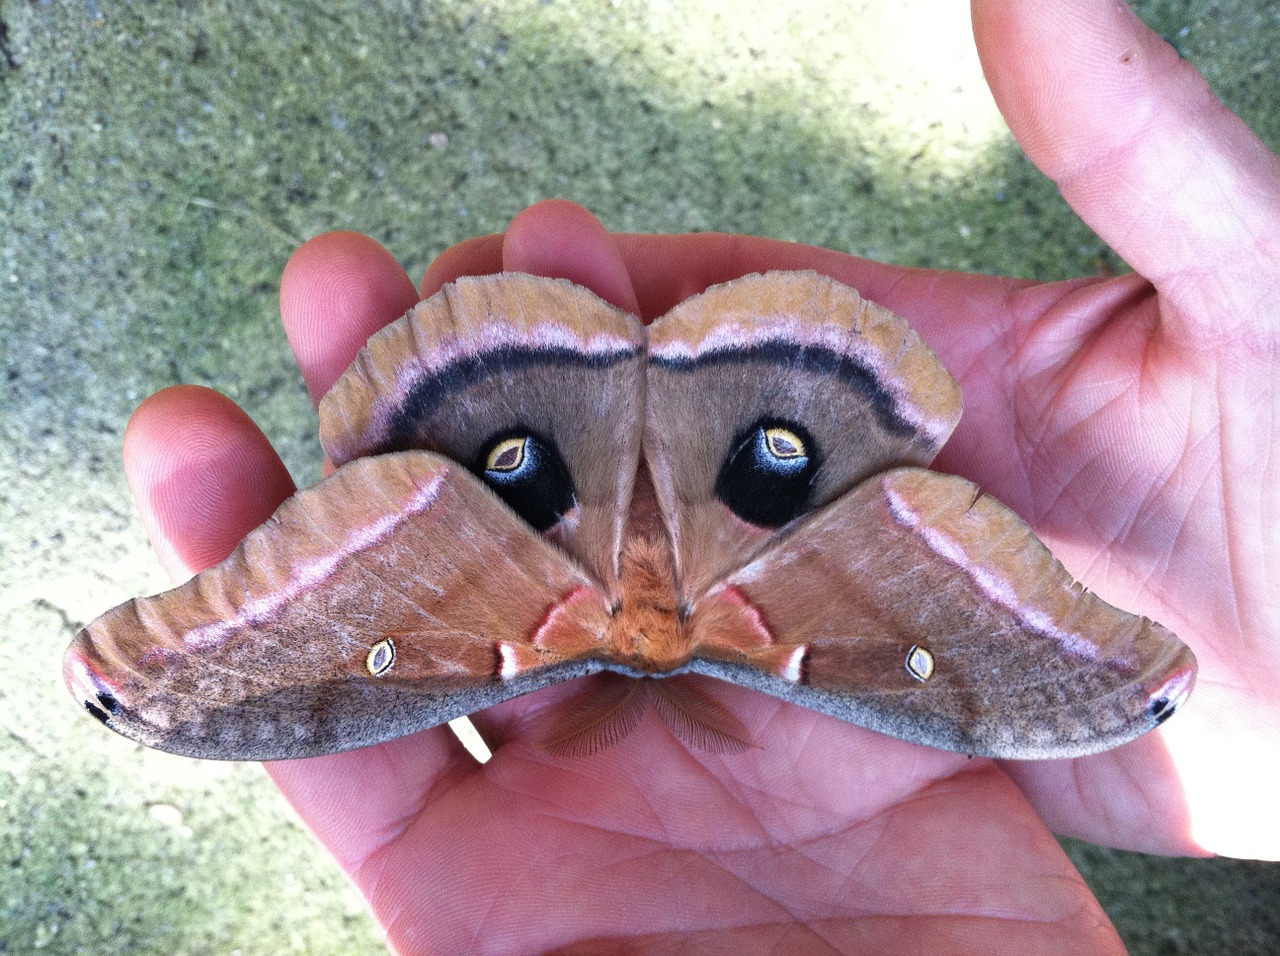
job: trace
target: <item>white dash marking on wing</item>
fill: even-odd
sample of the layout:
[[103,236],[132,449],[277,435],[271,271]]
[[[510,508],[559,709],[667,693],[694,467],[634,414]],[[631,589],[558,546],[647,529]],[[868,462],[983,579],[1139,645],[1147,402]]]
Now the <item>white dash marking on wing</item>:
[[799,683],[803,677],[803,666],[805,657],[808,651],[808,645],[801,645],[793,650],[788,656],[781,671],[781,677],[793,683]]
[[498,673],[499,678],[503,680],[511,680],[520,673],[517,651],[512,644],[499,642],[497,646],[500,662]]

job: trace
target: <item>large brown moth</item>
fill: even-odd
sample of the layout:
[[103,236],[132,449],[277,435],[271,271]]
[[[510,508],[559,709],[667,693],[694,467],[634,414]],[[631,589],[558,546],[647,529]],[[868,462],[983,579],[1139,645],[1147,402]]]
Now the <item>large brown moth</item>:
[[811,272],[748,275],[689,299],[649,326],[568,282],[515,274],[459,279],[374,336],[320,405],[322,443],[338,471],[285,503],[224,562],[165,594],[132,600],[104,614],[79,633],[64,658],[67,684],[91,715],[128,738],[175,753],[222,759],[274,759],[328,753],[389,740],[558,682],[607,671],[638,680],[616,680],[552,742],[567,753],[588,753],[625,735],[645,698],[689,743],[732,751],[746,732],[691,680],[650,680],[700,674],[737,683],[898,738],[965,753],[1015,758],[1071,757],[1110,748],[1157,726],[1182,704],[1194,683],[1195,657],[1166,628],[1108,605],[1076,584],[1019,517],[965,480],[926,469],[961,416],[959,386],[904,321],[841,284]]

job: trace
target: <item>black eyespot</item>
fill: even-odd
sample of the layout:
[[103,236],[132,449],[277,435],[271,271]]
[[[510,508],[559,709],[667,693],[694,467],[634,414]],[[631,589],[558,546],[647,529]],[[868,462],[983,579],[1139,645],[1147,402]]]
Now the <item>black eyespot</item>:
[[101,704],[101,708],[91,700],[84,701],[85,708],[92,716],[103,724],[107,724],[111,716],[120,714],[122,708],[118,700],[114,696],[102,690],[96,696],[97,702]]
[[805,429],[795,423],[768,419],[759,422],[736,439],[732,450],[720,471],[715,488],[716,496],[739,517],[748,522],[765,527],[780,527],[803,512],[808,502],[812,481],[819,466],[819,454],[813,439]]
[[513,431],[494,436],[484,447],[474,468],[475,473],[518,514],[536,530],[542,532],[555,525],[575,504],[575,489],[567,466],[552,442],[530,431]]
[[1152,700],[1148,706],[1148,715],[1157,725],[1170,718],[1178,708],[1178,702],[1166,696],[1161,696]]
[[98,701],[106,711],[113,715],[119,715],[122,709],[121,705],[117,699],[107,691],[101,691],[96,695]]

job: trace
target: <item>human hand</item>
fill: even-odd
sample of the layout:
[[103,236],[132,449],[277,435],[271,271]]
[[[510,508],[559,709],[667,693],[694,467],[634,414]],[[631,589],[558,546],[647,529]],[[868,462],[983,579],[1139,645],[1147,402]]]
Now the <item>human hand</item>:
[[[819,268],[910,319],[964,386],[968,412],[938,466],[968,476],[1021,513],[1080,577],[1114,603],[1162,620],[1193,646],[1201,660],[1200,684],[1189,705],[1159,732],[1096,758],[1005,767],[1052,826],[1101,842],[1173,852],[1280,853],[1269,803],[1277,754],[1275,616],[1265,585],[1276,577],[1267,505],[1277,500],[1271,372],[1277,207],[1277,162],[1132,19],[1109,4],[1015,4],[975,3],[975,23],[991,82],[1017,136],[1087,221],[1156,286],[1136,276],[1046,285],[897,269],[813,249],[738,237],[609,237],[573,207],[545,203],[518,217],[504,237],[486,237],[450,250],[426,272],[424,296],[457,274],[505,269],[564,275],[649,318],[711,283],[767,268]],[[401,950],[439,946],[545,949],[607,938],[610,948],[664,949],[719,933],[741,947],[888,950],[905,938],[943,951],[1119,948],[1096,904],[998,767],[889,740],[732,686],[716,690],[768,745],[724,759],[687,753],[656,726],[643,726],[621,747],[581,761],[552,761],[524,741],[521,728],[565,693],[560,687],[492,709],[476,721],[499,752],[484,768],[472,765],[442,728],[353,753],[271,766],[282,788],[356,881]],[[153,539],[170,569],[186,573],[217,561],[293,489],[265,439],[233,405],[202,389],[171,389],[147,401],[131,423],[125,446],[129,473]],[[281,306],[307,385],[318,399],[370,333],[411,307],[418,294],[392,259],[366,239],[336,233],[309,242],[289,263]],[[1068,64],[1101,62],[1110,68],[1064,80]]]

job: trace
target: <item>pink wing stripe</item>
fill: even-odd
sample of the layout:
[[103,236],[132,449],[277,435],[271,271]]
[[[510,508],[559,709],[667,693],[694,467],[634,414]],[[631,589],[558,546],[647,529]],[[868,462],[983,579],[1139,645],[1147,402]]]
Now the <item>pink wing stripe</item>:
[[355,555],[376,546],[404,523],[432,506],[438,496],[444,476],[438,475],[417,489],[412,498],[396,511],[383,515],[368,525],[352,530],[338,548],[318,559],[298,566],[286,586],[246,602],[234,617],[197,627],[183,636],[183,648],[192,654],[210,650],[219,646],[230,636],[247,627],[258,625],[271,619],[284,607],[303,594],[323,585],[341,565]]
[[939,530],[927,524],[923,515],[892,487],[885,485],[890,516],[899,524],[915,532],[932,551],[967,574],[981,592],[992,601],[1012,613],[1016,620],[1029,630],[1055,642],[1073,655],[1089,660],[1096,660],[1099,655],[1099,646],[1082,635],[1059,627],[1048,615],[1026,604],[1011,582],[971,560],[961,544]]

